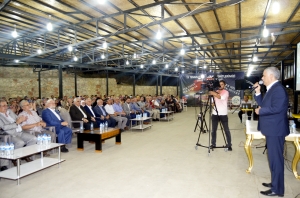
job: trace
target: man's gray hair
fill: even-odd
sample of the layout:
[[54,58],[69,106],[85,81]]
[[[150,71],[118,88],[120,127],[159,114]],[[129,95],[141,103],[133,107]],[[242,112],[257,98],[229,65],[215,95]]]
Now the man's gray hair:
[[19,104],[20,107],[22,108],[26,102],[29,102],[26,100],[22,100]]
[[52,99],[48,99],[45,104],[47,105],[51,102],[54,101],[52,102],[56,102]]
[[278,68],[271,66],[273,67],[269,67],[264,70],[269,74],[272,74],[276,80],[279,80],[280,78],[280,70],[279,72]]
[[3,99],[0,99],[0,103],[4,103],[3,102],[7,103],[7,101]]
[[79,97],[75,97],[73,100],[74,104],[79,98],[81,101],[81,98]]

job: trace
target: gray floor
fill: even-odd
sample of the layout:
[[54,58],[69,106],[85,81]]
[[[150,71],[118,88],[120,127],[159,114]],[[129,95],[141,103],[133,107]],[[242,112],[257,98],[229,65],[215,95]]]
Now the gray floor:
[[[122,145],[115,145],[114,139],[107,140],[103,146],[103,153],[94,153],[94,145],[85,141],[85,149],[82,153],[76,150],[76,137],[73,138],[73,145],[68,154],[61,154],[66,161],[62,163],[60,168],[54,166],[21,179],[21,185],[17,186],[15,181],[3,179],[0,182],[0,198],[60,197],[67,198],[81,197],[114,198],[131,198],[135,197],[142,198],[190,198],[207,197],[217,198],[221,197],[240,198],[250,198],[265,197],[260,195],[259,191],[268,189],[261,185],[262,182],[270,182],[270,175],[266,155],[262,155],[263,149],[253,149],[254,165],[251,175],[244,172],[248,166],[248,161],[243,147],[245,140],[244,125],[239,122],[237,113],[229,114],[230,126],[233,142],[233,152],[226,152],[222,149],[215,149],[208,157],[208,149],[200,147],[195,148],[199,132],[194,133],[195,119],[195,108],[189,107],[187,112],[175,114],[174,122],[154,122],[152,128],[143,132],[138,131],[122,133]],[[287,143],[287,159],[285,173],[285,197],[295,197],[300,191],[300,183],[289,170],[294,153],[294,147],[292,143]],[[208,134],[201,134],[200,143],[208,146]],[[217,143],[220,147],[225,143],[219,130]],[[264,145],[264,140],[254,140],[253,145]],[[300,164],[297,169],[300,173]],[[52,158],[57,156],[53,153]]]

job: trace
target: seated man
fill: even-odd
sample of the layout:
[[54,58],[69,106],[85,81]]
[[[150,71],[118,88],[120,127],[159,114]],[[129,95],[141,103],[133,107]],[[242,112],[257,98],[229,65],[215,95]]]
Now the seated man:
[[130,124],[130,119],[132,119],[132,117],[128,116],[124,110],[123,109],[121,103],[120,105],[120,100],[119,98],[115,98],[114,100],[114,104],[112,105],[116,114],[119,116],[126,117],[127,119],[127,121],[125,129],[128,129],[128,127]]
[[152,103],[152,98],[151,96],[147,96],[146,98],[145,107],[146,111],[148,111],[149,112],[151,116],[153,121],[159,121],[160,116],[160,112],[157,108],[156,110],[153,101]]
[[[240,112],[239,110],[238,115],[240,119],[240,120],[242,124],[242,114],[246,113],[243,111],[242,112],[243,106],[244,104],[248,104],[250,103],[252,107],[252,102],[246,94],[244,97],[244,100],[241,101],[240,108]],[[251,120],[252,111],[247,111],[248,119],[249,120]]]
[[95,119],[98,120],[99,118],[100,123],[103,123],[108,122],[108,127],[110,127],[114,128],[116,125],[116,120],[111,117],[106,111],[103,105],[103,101],[102,99],[98,99],[97,101],[97,105],[93,108],[93,110],[97,118]]
[[[42,118],[44,122],[45,122],[47,126],[53,126],[55,127],[58,140],[58,143],[69,144],[71,143],[72,137],[72,132],[71,128],[67,127],[68,123],[63,120],[60,115],[58,111],[55,110],[55,101],[52,99],[48,99],[45,105],[46,107],[47,108],[43,110],[42,114]],[[68,149],[64,146],[61,147],[61,152],[68,152]]]
[[[97,126],[97,124],[95,118],[93,117],[88,113],[85,110],[80,104],[81,104],[81,98],[79,97],[75,98],[74,99],[74,104],[70,107],[70,111],[69,112],[72,120],[75,121],[83,121],[84,128],[87,130],[89,130],[92,122],[95,127]],[[79,124],[75,124],[74,122],[74,127],[79,127]]]
[[[146,113],[148,118],[149,116],[150,118],[150,113],[146,111],[144,110],[146,109],[141,108],[137,102],[137,98],[135,97],[133,97],[131,101],[132,109],[133,109],[137,112],[140,112],[138,113],[143,115],[143,113]],[[149,120],[145,120],[144,123],[144,124],[148,124],[150,123]]]
[[[128,97],[125,101],[122,106],[122,108],[125,113],[128,120],[136,118],[136,110],[135,112],[132,108],[131,99]],[[133,121],[132,124],[135,125],[135,121]]]
[[[23,111],[17,116],[19,117],[24,116],[28,119],[20,124],[21,126],[23,131],[27,132],[36,136],[39,134],[43,133],[48,134],[51,136],[52,142],[56,143],[56,134],[43,128],[44,127],[46,127],[46,123],[42,121],[42,119],[37,115],[36,111],[30,109],[30,106],[28,101],[26,100],[22,100],[19,105],[22,109]],[[48,152],[44,152],[44,156],[48,156],[50,155],[46,153]]]
[[[28,146],[36,144],[37,138],[33,135],[26,133],[22,131],[21,123],[27,120],[27,116],[21,116],[19,117],[9,109],[8,110],[7,102],[4,100],[0,99],[0,127],[2,131],[10,135],[11,135],[11,141],[14,143],[15,149],[21,148],[25,146],[25,145]],[[27,158],[24,158],[26,162],[32,161],[29,157],[25,157]],[[13,162],[16,167],[16,161],[13,161]]]
[[123,131],[124,133],[125,126],[126,128],[127,119],[126,117],[118,116],[116,112],[115,113],[114,109],[112,105],[112,101],[113,103],[112,99],[108,99],[107,102],[107,103],[104,108],[105,108],[106,112],[114,119],[118,122],[118,127],[122,133]]

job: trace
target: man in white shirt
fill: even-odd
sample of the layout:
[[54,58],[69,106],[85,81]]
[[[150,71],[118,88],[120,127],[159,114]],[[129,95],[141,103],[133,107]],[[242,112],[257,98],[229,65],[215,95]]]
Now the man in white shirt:
[[[240,112],[239,110],[238,115],[240,119],[240,120],[242,124],[242,114],[243,114],[246,112],[241,109],[247,109],[252,107],[252,103],[252,102],[246,94],[244,97],[244,100],[241,101],[240,108]],[[247,111],[248,119],[249,120],[251,120],[252,111]],[[246,104],[250,104],[251,106],[251,107],[245,107]]]
[[126,126],[126,124],[128,119],[126,117],[118,116],[116,112],[115,112],[113,107],[112,104],[112,99],[109,99],[108,98],[107,103],[104,108],[105,108],[106,112],[114,119],[118,122],[118,127],[122,133],[123,131],[124,133],[124,130]]

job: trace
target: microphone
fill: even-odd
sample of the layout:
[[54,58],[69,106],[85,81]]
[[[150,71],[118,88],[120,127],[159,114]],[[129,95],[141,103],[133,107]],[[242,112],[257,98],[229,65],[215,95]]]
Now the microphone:
[[[258,86],[253,86],[251,90],[250,89],[250,93],[255,90]],[[258,83],[260,84],[258,85],[262,85],[263,83],[263,81],[261,79]]]

